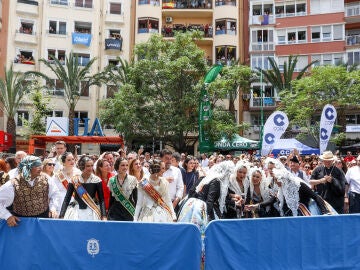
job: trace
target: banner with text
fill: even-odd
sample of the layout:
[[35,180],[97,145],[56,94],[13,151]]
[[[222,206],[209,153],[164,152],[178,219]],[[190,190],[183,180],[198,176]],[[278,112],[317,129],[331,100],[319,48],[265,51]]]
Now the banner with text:
[[320,154],[322,154],[326,149],[332,133],[333,127],[337,117],[337,112],[334,106],[330,104],[328,104],[324,106],[322,113],[320,122],[319,143]]
[[0,269],[108,269],[192,269],[196,270],[200,269],[201,257],[201,233],[195,225],[189,224],[140,223],[107,221],[73,221],[27,218],[21,218],[20,225],[16,227],[8,227],[5,220],[0,220],[0,233],[1,237],[0,246]]
[[275,141],[281,138],[282,135],[286,130],[289,124],[289,121],[287,115],[283,112],[279,111],[275,111],[270,115],[265,124],[263,130],[262,146],[261,151],[261,155],[264,156],[268,155],[274,148]]

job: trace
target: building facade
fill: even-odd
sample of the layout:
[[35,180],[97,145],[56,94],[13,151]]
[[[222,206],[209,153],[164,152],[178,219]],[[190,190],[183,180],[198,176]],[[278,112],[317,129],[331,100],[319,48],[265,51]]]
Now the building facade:
[[[29,71],[40,71],[52,78],[55,86],[50,90],[51,98],[50,106],[52,113],[48,116],[63,117],[68,117],[68,108],[64,100],[63,82],[56,80],[55,75],[38,59],[45,59],[52,62],[51,55],[61,62],[72,52],[76,54],[80,65],[84,66],[93,58],[97,59],[90,70],[93,74],[101,71],[109,64],[118,64],[117,57],[129,60],[130,54],[130,42],[131,2],[123,0],[47,0],[38,1],[18,0],[16,1],[8,1],[3,7],[4,20],[1,35],[1,56],[2,64],[9,68],[12,63],[14,72],[23,73]],[[92,86],[83,92],[76,107],[76,117],[83,119],[90,118],[90,127],[97,116],[100,101],[114,94],[115,87],[110,85],[100,87]],[[31,119],[31,103],[28,99],[24,103],[16,115],[17,133],[21,134],[23,119]],[[98,151],[98,145],[83,145],[85,152]],[[0,119],[0,129],[6,128],[7,118],[3,115]],[[80,126],[79,135],[83,130],[84,122],[80,119]],[[103,131],[108,135],[114,133],[112,129]],[[22,137],[17,136],[20,142]]]

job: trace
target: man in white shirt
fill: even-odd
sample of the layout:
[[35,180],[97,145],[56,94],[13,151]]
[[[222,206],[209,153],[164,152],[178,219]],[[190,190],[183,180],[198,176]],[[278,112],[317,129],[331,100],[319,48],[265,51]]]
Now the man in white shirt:
[[201,162],[200,164],[202,168],[208,167],[208,164],[209,160],[206,154],[204,153],[202,153],[201,156]]
[[354,166],[348,169],[346,174],[345,177],[348,184],[348,193],[345,193],[345,204],[349,202],[349,213],[360,213],[360,157],[359,155],[356,159],[357,164]]
[[66,152],[67,148],[66,142],[64,141],[56,141],[54,145],[56,155],[53,159],[53,161],[55,164],[54,172],[59,170],[63,168],[62,167],[61,156]]
[[18,177],[19,172],[18,167],[23,158],[27,156],[27,153],[23,151],[17,151],[15,154],[15,158],[17,165],[17,167],[13,169],[8,172],[9,178],[10,179],[12,179],[16,177],[17,175]]
[[171,201],[173,202],[173,207],[175,208],[176,206],[182,198],[183,197],[184,187],[182,176],[180,169],[175,167],[171,165],[172,161],[172,152],[166,149],[165,149],[161,151],[160,156],[161,160],[165,163],[165,167],[166,171],[164,172],[163,177],[167,179],[169,183],[168,189]]

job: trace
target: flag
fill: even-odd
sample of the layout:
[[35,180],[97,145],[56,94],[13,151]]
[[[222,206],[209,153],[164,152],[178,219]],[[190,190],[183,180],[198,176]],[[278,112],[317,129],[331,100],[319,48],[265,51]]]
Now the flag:
[[333,128],[333,127],[337,117],[337,113],[336,110],[333,105],[329,104],[328,104],[324,106],[322,113],[320,122],[319,143],[320,154],[321,154],[326,150]]
[[287,115],[283,112],[279,111],[275,111],[270,115],[265,124],[263,128],[263,135],[262,140],[261,155],[264,156],[268,155],[272,150],[274,147],[275,141],[279,140],[284,132],[285,132],[289,124],[289,121]]

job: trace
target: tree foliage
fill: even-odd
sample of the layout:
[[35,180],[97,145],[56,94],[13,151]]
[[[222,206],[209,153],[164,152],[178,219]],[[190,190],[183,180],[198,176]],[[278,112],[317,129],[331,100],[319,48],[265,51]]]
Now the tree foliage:
[[31,91],[31,83],[28,79],[28,76],[24,74],[16,73],[13,70],[13,65],[11,65],[9,69],[5,69],[5,79],[0,78],[0,102],[7,118],[7,132],[12,135],[12,143],[13,143],[11,151],[15,151],[16,147],[16,127],[15,116],[17,111],[24,99],[25,95]]
[[299,80],[293,81],[291,89],[284,90],[281,94],[281,105],[280,109],[284,109],[292,123],[302,127],[304,132],[312,134],[317,140],[318,136],[318,128],[312,128],[319,125],[314,116],[319,115],[326,104],[332,104],[337,108],[338,120],[338,124],[341,130],[344,130],[346,125],[345,110],[357,107],[359,103],[360,85],[360,74],[358,70],[349,71],[343,66],[320,66],[312,69],[311,75],[303,78]]
[[[91,59],[83,66],[80,65],[78,56],[72,52],[71,52],[68,57],[66,55],[65,64],[61,62],[55,57],[51,55],[50,58],[52,60],[44,59],[38,60],[43,63],[47,67],[51,70],[56,79],[62,81],[64,86],[64,101],[68,107],[69,113],[69,135],[74,135],[73,124],[73,119],[75,116],[75,108],[79,100],[82,93],[91,86],[95,85],[100,86],[103,80],[104,74],[100,73],[92,74],[91,69],[96,59],[95,57]],[[28,72],[28,74],[33,74],[40,77],[45,78],[51,86],[51,81],[52,77],[50,77],[43,73],[39,72]]]
[[203,78],[208,68],[205,61],[204,52],[196,45],[195,40],[201,37],[197,31],[190,33],[177,33],[173,41],[164,40],[160,35],[152,35],[148,42],[136,45],[135,50],[136,62],[132,63],[126,72],[126,78],[115,98],[105,100],[101,105],[100,117],[103,123],[115,124],[116,130],[124,135],[127,141],[142,138],[160,140],[177,150],[184,149],[188,146],[194,145],[197,140],[198,122],[198,108],[201,88],[203,84]]
[[270,62],[271,69],[265,69],[257,68],[259,72],[259,77],[261,73],[264,75],[265,81],[271,83],[274,88],[279,92],[287,89],[291,89],[291,84],[294,79],[298,80],[304,76],[309,67],[313,65],[317,61],[313,61],[300,70],[295,78],[294,77],[296,65],[298,61],[298,56],[289,55],[288,61],[284,61],[284,67],[282,72],[277,62],[272,58],[268,57],[269,64]]
[[33,105],[31,112],[32,118],[28,121],[23,119],[25,130],[23,133],[24,136],[29,137],[32,135],[46,135],[46,118],[51,111],[49,107],[50,99],[49,95],[44,95],[43,87],[39,86],[36,80],[33,84],[33,90],[30,95],[30,100]]

